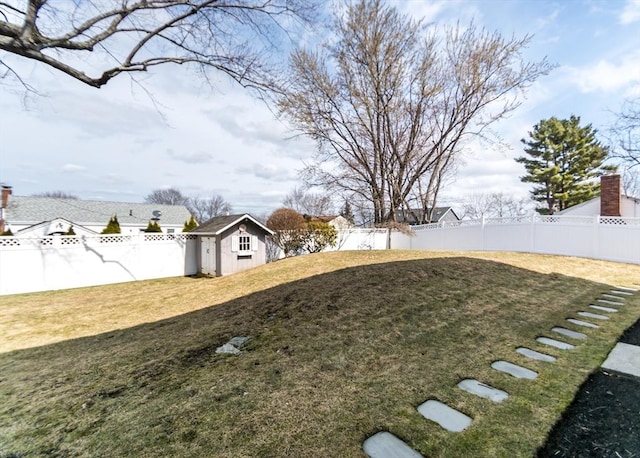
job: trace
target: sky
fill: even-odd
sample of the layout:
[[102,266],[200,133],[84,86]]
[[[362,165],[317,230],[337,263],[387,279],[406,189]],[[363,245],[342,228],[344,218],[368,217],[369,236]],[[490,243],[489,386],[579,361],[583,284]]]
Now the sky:
[[[281,206],[283,198],[302,183],[298,172],[312,160],[315,146],[274,115],[270,108],[239,86],[220,77],[213,88],[202,82],[194,72],[179,66],[158,67],[154,71],[137,77],[140,84],[133,83],[126,75],[118,77],[101,89],[91,88],[41,64],[5,54],[0,57],[17,70],[24,81],[38,90],[37,94],[25,92],[21,86],[0,79],[0,182],[13,187],[14,194],[23,196],[60,189],[83,199],[140,202],[154,189],[174,187],[188,195],[205,197],[217,193],[230,203],[234,211],[264,215]],[[442,189],[440,203],[460,206],[472,192],[502,192],[517,198],[526,197],[531,185],[519,182],[525,168],[512,159],[523,154],[521,141],[538,121],[551,117],[567,118],[573,114],[602,132],[612,123],[626,98],[640,96],[640,0],[390,0],[400,11],[432,23],[474,23],[507,36],[533,35],[524,57],[534,62],[546,57],[558,67],[529,87],[523,104],[508,118],[493,126],[508,147],[483,144],[472,145],[464,156],[455,177]]]

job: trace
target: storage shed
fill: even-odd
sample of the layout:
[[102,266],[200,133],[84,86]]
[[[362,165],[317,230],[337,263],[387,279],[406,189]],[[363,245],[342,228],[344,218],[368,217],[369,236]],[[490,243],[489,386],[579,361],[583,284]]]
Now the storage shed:
[[206,275],[222,276],[266,264],[266,237],[274,233],[247,213],[237,215],[217,216],[207,221],[191,232],[198,237],[198,258],[199,272]]

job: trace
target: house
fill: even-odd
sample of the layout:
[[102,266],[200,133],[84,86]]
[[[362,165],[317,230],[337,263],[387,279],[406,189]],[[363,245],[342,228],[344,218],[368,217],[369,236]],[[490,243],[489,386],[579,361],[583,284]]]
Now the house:
[[556,213],[553,215],[574,216],[592,216],[613,217],[640,217],[640,199],[622,195],[621,190],[621,179],[620,175],[614,174],[612,175],[603,175],[601,178],[601,187],[600,196],[594,198]]
[[326,223],[333,227],[337,230],[346,229],[353,227],[354,225],[347,220],[347,219],[340,215],[336,216],[332,215],[330,216],[323,216],[311,217],[307,220],[312,221],[318,221]]
[[182,231],[185,222],[189,220],[191,214],[185,206],[99,201],[72,199],[10,195],[10,190],[2,189],[2,218],[5,228],[10,229],[16,237],[38,237],[56,234],[65,234],[72,225],[76,235],[92,235],[99,234],[105,228],[111,217],[117,216],[122,234],[137,234],[144,231],[151,220],[157,221],[164,233],[178,233]]
[[198,237],[198,260],[199,272],[206,275],[222,276],[266,264],[266,237],[274,234],[271,230],[248,214],[235,214],[237,215],[217,216],[205,222],[189,233]]
[[[432,209],[427,209],[426,214],[423,209],[409,209],[397,210],[396,217],[397,222],[412,225],[426,224],[446,222],[453,222],[461,220],[454,211],[452,207],[435,207]],[[431,218],[429,218],[429,214],[431,214]]]

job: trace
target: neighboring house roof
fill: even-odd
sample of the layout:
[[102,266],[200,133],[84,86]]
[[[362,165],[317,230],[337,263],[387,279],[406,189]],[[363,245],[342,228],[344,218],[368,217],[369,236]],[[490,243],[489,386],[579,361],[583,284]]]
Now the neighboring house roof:
[[[554,215],[573,215],[573,214],[581,216],[595,216],[600,214],[600,202],[601,196],[598,196],[579,204],[574,205],[563,210],[554,213]],[[627,208],[640,205],[640,199],[632,196],[621,195],[621,210],[622,216],[634,217],[638,216],[632,211],[633,214],[624,215]]]
[[[414,214],[418,217],[419,220],[425,220],[424,211],[421,209],[412,209],[408,210],[397,210],[397,222],[405,222],[409,224],[416,223],[416,218]],[[437,207],[433,208],[432,216],[429,222],[439,222],[449,211],[454,216],[456,220],[460,219],[454,211],[452,207]],[[431,211],[431,209],[427,209],[427,213]]]
[[318,221],[326,223],[328,223],[332,221],[338,217],[339,216],[329,215],[325,215],[323,216],[314,216],[309,219],[312,221]]
[[113,215],[117,215],[120,225],[146,225],[153,216],[154,211],[161,211],[159,225],[183,225],[192,215],[184,205],[166,205],[84,200],[74,199],[66,199],[43,197],[11,196],[6,211],[6,220],[10,223],[36,223],[62,218],[80,225],[106,225]]
[[231,228],[232,227],[245,221],[250,221],[262,229],[269,234],[274,234],[271,230],[248,214],[235,214],[237,215],[216,216],[205,222],[189,233],[209,234],[218,235]]
[[24,228],[19,230],[14,234],[17,236],[23,236],[27,237],[33,234],[47,235],[57,233],[66,233],[72,226],[76,235],[95,235],[99,233],[97,232],[79,225],[74,225],[74,223],[64,218],[57,218],[50,221],[44,221]]

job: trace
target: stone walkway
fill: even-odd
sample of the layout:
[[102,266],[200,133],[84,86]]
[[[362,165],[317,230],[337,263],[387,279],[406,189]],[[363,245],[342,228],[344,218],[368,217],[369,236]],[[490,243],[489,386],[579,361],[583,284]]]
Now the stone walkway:
[[[617,287],[601,295],[594,303],[589,305],[590,311],[581,310],[576,313],[579,318],[568,318],[566,322],[585,328],[583,332],[574,331],[557,325],[551,329],[553,337],[541,336],[535,339],[538,343],[568,352],[588,337],[589,330],[598,328],[609,319],[608,313],[618,313],[618,307],[624,306],[626,298],[640,291],[640,284],[633,288]],[[435,399],[430,399],[416,408],[426,420],[435,422],[446,430],[455,433],[462,432],[473,424],[473,418]],[[363,450],[370,458],[417,458],[422,456],[399,438],[386,430],[375,434],[364,441]],[[640,377],[640,346],[618,343],[602,366],[603,368]],[[456,386],[460,389],[493,402],[499,403],[508,399],[509,394],[499,388],[490,386],[471,378],[462,381]],[[508,361],[495,361],[490,365],[493,369],[523,380],[523,384],[538,377],[538,373],[530,369]],[[518,347],[515,351],[519,354],[534,360],[554,363],[557,359],[553,356],[524,347]],[[557,339],[570,338],[574,344]],[[597,324],[583,319],[591,319],[601,322]]]

